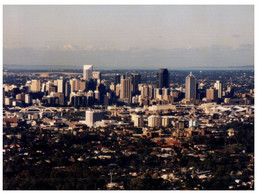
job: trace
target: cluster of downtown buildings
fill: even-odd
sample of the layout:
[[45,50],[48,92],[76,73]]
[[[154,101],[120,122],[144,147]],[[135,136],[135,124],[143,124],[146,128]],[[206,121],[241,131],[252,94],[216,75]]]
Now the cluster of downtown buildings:
[[[84,123],[89,127],[93,127],[98,120],[100,125],[107,125],[107,121],[100,124],[107,110],[115,111],[114,117],[125,106],[137,111],[130,113],[131,119],[135,127],[167,127],[176,125],[171,116],[163,113],[171,110],[175,111],[180,110],[197,109],[201,107],[207,109],[212,107],[216,110],[231,111],[233,105],[237,104],[242,105],[239,109],[249,111],[253,110],[254,89],[250,89],[249,93],[244,93],[240,99],[232,99],[233,95],[232,81],[223,89],[221,81],[218,80],[208,88],[204,89],[202,83],[198,84],[196,77],[192,72],[185,77],[185,87],[174,88],[170,87],[170,75],[168,69],[159,69],[156,76],[156,85],[146,84],[141,82],[141,76],[139,73],[123,74],[113,74],[113,81],[107,86],[105,80],[102,80],[102,76],[100,71],[93,71],[93,65],[83,65],[83,76],[66,78],[61,77],[58,79],[34,79],[26,81],[25,85],[18,86],[5,84],[3,85],[4,105],[8,107],[12,107],[20,109],[20,114],[25,113],[26,117],[31,114],[28,110],[36,110],[35,116],[42,118],[48,115],[48,111],[37,113],[41,110],[48,110],[41,107],[59,107],[64,109],[74,107],[86,110]],[[192,127],[192,122],[198,128],[197,118],[188,116],[187,122],[191,120],[189,127]],[[219,107],[224,109],[218,109]],[[21,108],[28,107],[25,109]]]
[[[91,141],[91,148],[88,154],[76,153],[69,158],[76,162],[83,162],[90,159],[105,161],[119,158],[121,152],[124,159],[142,153],[132,146],[143,139],[147,139],[156,144],[153,148],[145,148],[151,151],[149,158],[155,159],[159,158],[164,166],[174,163],[178,157],[174,148],[179,146],[181,155],[190,158],[198,158],[202,163],[213,154],[224,154],[228,152],[217,148],[212,150],[210,146],[196,143],[188,149],[182,147],[182,143],[188,142],[192,137],[199,136],[216,139],[233,139],[238,133],[233,127],[224,132],[218,129],[223,126],[235,122],[244,125],[254,125],[254,89],[247,89],[243,92],[236,93],[234,98],[234,85],[231,81],[223,87],[223,82],[217,80],[204,89],[202,83],[198,83],[195,75],[191,72],[185,77],[185,84],[174,88],[170,84],[170,75],[168,69],[158,69],[155,85],[142,83],[140,73],[124,74],[112,74],[113,79],[108,85],[100,71],[93,71],[93,65],[84,65],[83,74],[72,74],[67,77],[51,79],[42,77],[38,79],[34,78],[25,82],[25,85],[3,84],[4,99],[3,122],[4,128],[17,128],[25,125],[29,133],[44,134],[51,132],[52,139],[59,141],[59,135],[72,133],[75,137],[83,132],[88,132],[95,139],[116,140],[113,144],[120,146],[124,150],[119,152],[114,148],[105,146],[105,142]],[[193,167],[183,166],[180,170],[172,169],[152,170],[152,174],[157,174],[159,178],[171,182],[184,180],[185,174],[198,175],[199,181],[210,181],[213,177],[213,170],[193,170]],[[20,144],[4,144],[4,163],[12,163],[13,159],[8,157],[13,150],[23,151],[26,160],[35,158],[25,150],[29,148],[24,148]],[[229,190],[239,187],[253,188],[253,175],[248,175],[250,181],[243,180],[240,172],[244,173],[243,169],[232,173],[239,181],[229,186]],[[232,153],[234,159],[238,162],[241,155],[249,155],[248,161],[244,168],[253,173],[253,154],[244,152],[242,154]],[[22,135],[3,132],[5,139],[17,139],[19,143]],[[142,177],[144,170],[138,170],[137,165],[130,177]],[[120,185],[111,181],[106,185],[108,189]],[[33,138],[37,140],[46,139],[42,136]],[[194,188],[200,189],[198,182]],[[47,163],[51,163],[46,155]]]
[[[61,77],[55,80],[37,79],[28,80],[25,85],[20,86],[4,84],[4,88],[3,92],[4,96],[4,105],[9,106],[22,106],[37,105],[60,106],[90,106],[97,104],[107,106],[112,104],[112,102],[123,102],[127,104],[132,104],[141,106],[146,105],[163,105],[177,103],[176,102],[197,104],[207,102],[215,102],[219,103],[224,102],[230,104],[230,95],[232,92],[232,87],[230,84],[225,91],[223,91],[222,84],[219,80],[215,82],[214,87],[205,90],[200,90],[195,76],[191,73],[186,77],[185,88],[182,87],[174,89],[170,88],[169,73],[167,69],[160,69],[157,73],[157,85],[150,85],[141,83],[141,75],[137,73],[133,73],[130,75],[126,75],[114,74],[114,81],[107,87],[103,81],[102,83],[101,72],[99,71],[93,71],[93,65],[84,65],[83,74],[83,78],[75,78],[65,79]],[[17,94],[14,96],[9,96],[7,93],[11,91]],[[41,93],[39,96],[35,95],[31,95],[31,93]]]

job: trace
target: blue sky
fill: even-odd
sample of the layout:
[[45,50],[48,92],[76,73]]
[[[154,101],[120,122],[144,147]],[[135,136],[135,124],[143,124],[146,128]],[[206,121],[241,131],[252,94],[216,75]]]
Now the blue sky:
[[254,65],[254,6],[221,6],[217,5],[203,6],[165,6],[132,6],[60,6],[25,6],[27,5],[17,6],[12,5],[3,7],[3,26],[4,64],[41,65],[74,65],[93,64],[96,69],[123,68],[154,68],[163,67],[172,68],[202,66],[206,67],[219,66],[217,67]]

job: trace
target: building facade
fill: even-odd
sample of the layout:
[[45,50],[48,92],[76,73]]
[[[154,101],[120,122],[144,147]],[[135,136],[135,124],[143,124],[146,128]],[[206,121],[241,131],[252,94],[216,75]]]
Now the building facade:
[[93,66],[91,65],[84,65],[83,70],[83,79],[86,80],[90,80],[88,79],[92,78]]
[[215,88],[218,92],[218,98],[222,98],[222,84],[218,79],[214,85]]
[[125,102],[127,103],[131,103],[132,93],[132,86],[131,79],[129,78],[121,78],[121,82],[120,95],[120,99]]
[[100,111],[88,110],[85,113],[85,122],[88,127],[93,127],[95,122],[97,121],[101,121],[103,118],[103,112]]
[[169,73],[167,69],[159,69],[157,73],[157,87],[160,88],[164,88],[162,87],[169,88]]
[[186,83],[185,81],[186,86],[184,87],[186,87],[185,94],[185,98],[190,100],[191,99],[196,100],[196,90],[197,92],[196,78],[192,73],[191,71],[190,73],[186,78]]

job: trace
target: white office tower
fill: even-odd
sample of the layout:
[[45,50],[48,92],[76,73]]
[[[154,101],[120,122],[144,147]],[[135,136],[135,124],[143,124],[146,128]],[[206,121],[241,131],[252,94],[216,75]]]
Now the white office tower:
[[64,85],[64,81],[62,76],[61,78],[57,80],[57,92],[64,93],[64,88],[65,90]]
[[195,101],[196,97],[196,79],[194,75],[193,75],[191,71],[190,73],[186,78],[185,94],[185,98],[188,99],[194,99]]
[[162,121],[160,116],[156,115],[152,115],[148,117],[148,127],[161,127],[161,125]]
[[90,80],[88,79],[92,78],[93,66],[91,65],[84,65],[83,70],[83,79],[86,80]]
[[34,92],[39,92],[41,88],[41,81],[39,80],[32,80],[31,87],[31,91]]
[[27,104],[31,104],[32,103],[32,99],[30,95],[31,94],[25,94],[25,103]]
[[139,128],[144,127],[144,120],[142,115],[132,114],[131,117],[132,122],[133,120],[134,126],[134,127],[138,127]]
[[41,92],[46,92],[46,83],[43,83],[42,85]]
[[131,95],[132,90],[132,87],[131,80],[132,79],[128,78],[127,79],[121,78],[121,82],[120,97],[121,100],[128,103],[132,103],[131,102],[132,93]]
[[85,122],[88,127],[93,127],[95,122],[97,121],[101,121],[103,118],[103,112],[100,111],[88,110],[85,113]]
[[215,89],[219,90],[218,91],[218,98],[222,98],[222,82],[221,84],[219,80],[218,79],[214,85]]

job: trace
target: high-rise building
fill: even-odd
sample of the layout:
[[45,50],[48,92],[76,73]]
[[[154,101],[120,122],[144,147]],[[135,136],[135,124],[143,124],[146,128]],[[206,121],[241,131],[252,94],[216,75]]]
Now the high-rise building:
[[119,97],[121,92],[121,84],[117,84],[115,89],[115,93],[117,97]]
[[138,84],[142,83],[141,82],[141,75],[137,73],[133,73],[131,77],[132,86],[132,90],[133,94],[134,95],[138,94],[139,90],[138,92]]
[[133,114],[132,116],[131,114],[131,120],[133,121],[134,125],[134,127],[138,127],[139,128],[144,127],[144,120],[142,115]]
[[186,88],[185,93],[185,98],[187,99],[191,99],[195,100],[196,98],[197,85],[196,84],[196,78],[192,73],[191,71],[190,74],[186,77],[186,81],[185,84],[186,84],[185,88],[186,86],[185,90]]
[[148,117],[148,127],[161,127],[162,123],[162,121],[161,116],[156,115],[152,115]]
[[65,100],[64,93],[58,92],[57,91],[56,96],[58,99],[59,105],[64,106],[65,104]]
[[153,98],[153,92],[154,90],[153,85],[148,85],[149,90],[148,91],[149,94],[147,95],[151,98]]
[[83,70],[83,79],[86,80],[90,80],[88,79],[92,78],[93,66],[91,65],[84,65]]
[[216,89],[210,88],[211,89],[206,89],[206,98],[207,100],[216,102],[218,99],[218,91]]
[[87,126],[92,127],[96,121],[101,121],[103,118],[103,112],[99,111],[87,110],[85,113],[85,121]]
[[158,88],[155,88],[154,91],[154,99],[161,99],[162,97],[162,89]]
[[157,73],[157,87],[160,88],[164,88],[162,87],[169,88],[169,79],[170,75],[167,69],[159,69]]
[[215,89],[219,90],[218,91],[218,98],[222,98],[222,84],[218,79],[214,85]]
[[64,81],[62,76],[61,78],[57,80],[57,92],[62,93],[64,93],[65,89],[65,86]]
[[164,116],[160,117],[162,118],[162,126],[164,127],[168,127],[170,124],[170,120],[169,116]]
[[25,94],[25,103],[27,104],[31,104],[32,102],[32,98],[30,94]]
[[70,80],[71,92],[75,91],[79,91],[80,89],[80,85],[81,81],[75,78],[71,79]]
[[41,92],[46,92],[46,83],[43,83],[41,88]]
[[117,86],[115,85],[120,84],[120,82],[121,76],[118,74],[116,74],[114,78],[114,85]]
[[31,87],[31,91],[34,92],[39,92],[41,87],[41,81],[39,80],[32,80]]
[[121,82],[120,95],[120,99],[125,102],[127,103],[131,103],[132,93],[132,86],[131,79],[129,78],[121,78]]
[[86,88],[86,81],[81,80],[81,81],[78,82],[79,86],[78,85],[78,90],[84,91]]
[[140,89],[141,95],[143,98],[148,97],[149,97],[149,87],[148,86],[143,84]]
[[65,86],[65,94],[64,92],[65,98],[65,102],[66,104],[68,100],[69,102],[71,91],[71,86],[69,81],[66,81]]

